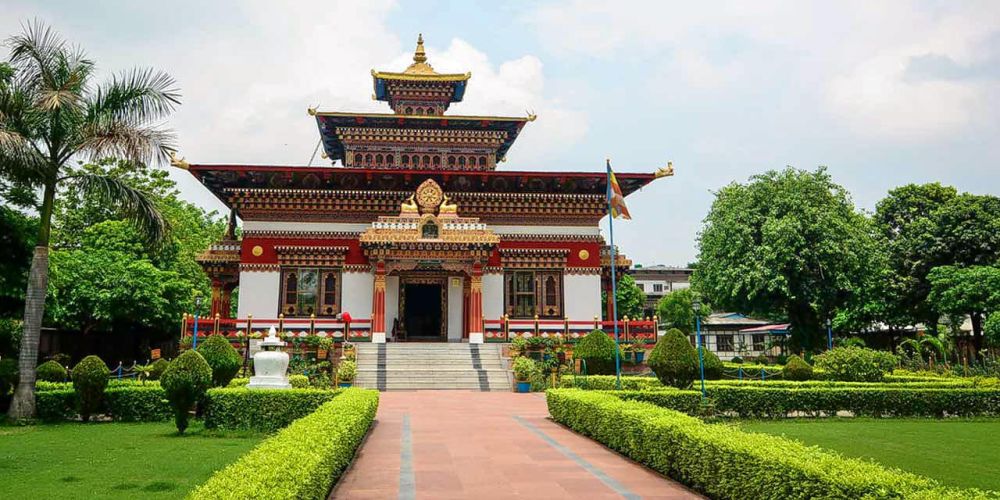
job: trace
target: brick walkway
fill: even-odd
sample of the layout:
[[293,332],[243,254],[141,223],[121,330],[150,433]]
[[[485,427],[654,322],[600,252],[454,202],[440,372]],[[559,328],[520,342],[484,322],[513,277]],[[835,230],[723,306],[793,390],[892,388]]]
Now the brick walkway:
[[550,421],[543,395],[454,391],[382,392],[376,425],[351,469],[332,493],[331,498],[371,499],[398,498],[402,499],[487,498],[585,498],[589,499],[620,498],[700,498],[682,486],[618,455],[613,452]]

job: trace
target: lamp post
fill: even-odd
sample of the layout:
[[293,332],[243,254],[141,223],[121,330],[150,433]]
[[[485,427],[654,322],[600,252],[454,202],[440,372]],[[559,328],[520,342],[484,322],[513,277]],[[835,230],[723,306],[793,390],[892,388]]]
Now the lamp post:
[[830,318],[826,318],[826,324],[828,336],[828,350],[832,350],[833,347],[832,342],[832,322]]
[[701,308],[701,304],[698,298],[696,296],[692,303],[692,308],[695,312],[696,330],[696,339],[699,358],[699,363],[700,379],[702,403],[704,403],[706,398],[704,366],[704,359],[701,336],[700,325],[700,316],[699,312]]
[[192,349],[195,350],[197,349],[198,335],[199,313],[200,306],[202,302],[202,298],[200,295],[195,297],[195,309],[193,330]]

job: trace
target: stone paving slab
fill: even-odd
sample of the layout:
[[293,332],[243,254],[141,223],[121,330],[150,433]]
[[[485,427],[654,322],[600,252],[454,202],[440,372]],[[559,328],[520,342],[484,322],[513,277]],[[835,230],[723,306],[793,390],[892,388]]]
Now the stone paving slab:
[[445,391],[382,392],[375,426],[352,467],[331,494],[330,498],[358,499],[389,498],[411,499],[574,498],[598,499],[629,498],[667,499],[702,498],[681,485],[617,454],[595,442],[570,431],[549,420],[544,395],[499,392]]

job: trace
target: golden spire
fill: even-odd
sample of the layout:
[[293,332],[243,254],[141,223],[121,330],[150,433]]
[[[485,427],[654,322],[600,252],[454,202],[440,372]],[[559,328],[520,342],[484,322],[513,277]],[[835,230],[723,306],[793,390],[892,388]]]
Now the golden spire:
[[418,35],[418,39],[416,48],[415,53],[413,59],[415,63],[425,63],[427,59],[423,43],[422,33]]

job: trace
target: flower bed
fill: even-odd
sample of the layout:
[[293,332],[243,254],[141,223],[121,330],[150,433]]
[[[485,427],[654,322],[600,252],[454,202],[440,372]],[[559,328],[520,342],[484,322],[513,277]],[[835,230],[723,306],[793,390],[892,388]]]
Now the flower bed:
[[258,389],[236,388],[218,388],[209,390],[207,394],[204,415],[206,428],[218,428],[230,430],[251,430],[261,432],[274,432],[309,414],[339,394],[339,390],[301,389]]
[[350,463],[374,419],[378,404],[378,392],[369,390],[347,389],[331,401],[325,403],[314,412],[296,421],[262,443],[236,462],[215,474],[204,484],[193,491],[189,497],[201,499],[261,498],[278,499],[325,499],[333,485]]
[[712,497],[722,499],[805,498],[992,498],[985,493],[974,490],[947,489],[930,479],[855,459],[844,458],[839,455],[776,436],[744,432],[732,426],[707,423],[679,412],[636,401],[624,401],[609,393],[564,389],[547,390],[548,409],[553,419],[579,433],[590,437],[629,457]]

